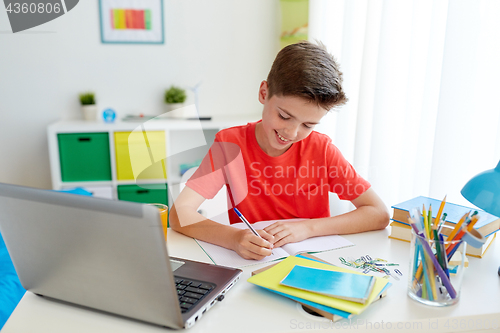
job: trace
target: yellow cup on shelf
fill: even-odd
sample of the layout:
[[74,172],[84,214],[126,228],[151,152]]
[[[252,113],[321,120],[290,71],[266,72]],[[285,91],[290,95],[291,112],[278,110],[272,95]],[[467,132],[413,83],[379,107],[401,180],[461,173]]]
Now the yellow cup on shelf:
[[163,204],[155,203],[150,203],[152,204],[148,204],[148,205],[156,207],[159,211],[162,225],[164,234],[165,240],[167,239],[168,221],[168,206]]

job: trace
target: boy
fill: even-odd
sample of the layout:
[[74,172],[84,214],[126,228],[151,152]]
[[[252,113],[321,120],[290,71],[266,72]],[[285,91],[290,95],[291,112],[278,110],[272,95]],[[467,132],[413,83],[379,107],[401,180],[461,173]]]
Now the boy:
[[[272,253],[272,248],[316,236],[354,233],[385,228],[389,221],[389,215],[386,207],[367,181],[360,177],[332,143],[330,138],[312,130],[330,109],[347,101],[341,86],[342,76],[334,59],[323,47],[307,42],[302,42],[285,47],[277,55],[267,79],[260,84],[258,99],[263,105],[262,121],[219,131],[214,144],[198,169],[177,199],[170,212],[170,224],[173,229],[189,236],[234,250],[243,258],[259,260]],[[241,230],[209,220],[197,213],[197,209],[205,199],[212,198],[224,184],[228,189],[228,203],[237,207],[250,223],[268,220],[279,220],[295,218],[307,218],[298,222],[277,222],[258,232],[262,238],[257,237],[248,230]],[[355,210],[339,216],[330,217],[328,192],[336,192],[340,199],[349,200],[355,205]],[[241,222],[230,207],[228,212],[231,223]],[[227,151],[220,155],[216,151]],[[230,164],[234,167],[223,167]]]

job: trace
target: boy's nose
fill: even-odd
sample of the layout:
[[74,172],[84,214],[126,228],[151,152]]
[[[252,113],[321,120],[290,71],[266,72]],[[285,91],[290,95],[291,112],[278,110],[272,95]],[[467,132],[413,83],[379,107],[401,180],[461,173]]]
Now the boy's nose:
[[293,140],[297,137],[298,129],[300,127],[296,126],[288,126],[285,130],[284,134],[288,140]]

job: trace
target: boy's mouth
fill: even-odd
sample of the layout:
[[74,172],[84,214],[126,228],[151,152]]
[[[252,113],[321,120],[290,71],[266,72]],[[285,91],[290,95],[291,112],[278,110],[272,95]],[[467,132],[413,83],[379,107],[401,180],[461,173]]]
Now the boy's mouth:
[[289,143],[287,142],[291,141],[283,137],[275,130],[275,132],[277,135],[280,141],[284,143]]

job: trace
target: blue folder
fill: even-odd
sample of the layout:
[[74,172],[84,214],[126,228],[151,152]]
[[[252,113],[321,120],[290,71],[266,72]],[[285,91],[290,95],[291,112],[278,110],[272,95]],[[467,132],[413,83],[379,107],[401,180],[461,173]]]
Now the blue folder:
[[302,266],[295,266],[285,278],[281,282],[283,285],[308,291],[364,304],[372,291],[375,279],[373,276],[334,271]]

